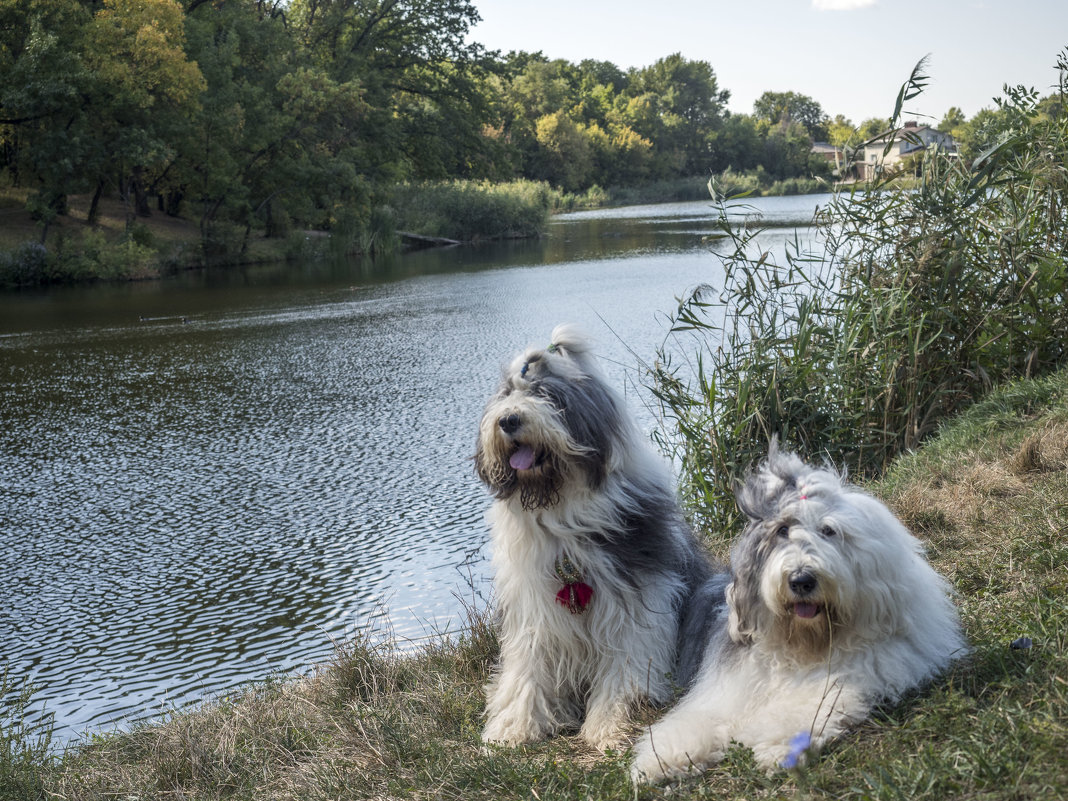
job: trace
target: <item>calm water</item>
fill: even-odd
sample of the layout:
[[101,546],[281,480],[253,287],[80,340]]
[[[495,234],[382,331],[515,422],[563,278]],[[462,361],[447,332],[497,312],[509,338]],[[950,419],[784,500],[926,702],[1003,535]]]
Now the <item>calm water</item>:
[[[0,666],[37,686],[35,713],[54,713],[60,738],[112,727],[284,671],[298,671],[331,656],[332,641],[370,624],[411,639],[462,625],[462,599],[484,606],[489,590],[483,516],[489,502],[470,465],[478,417],[505,360],[527,343],[545,343],[556,322],[578,322],[598,340],[607,372],[649,429],[656,419],[638,379],[640,360],[650,360],[667,335],[665,314],[688,289],[717,278],[717,260],[700,238],[710,230],[711,204],[691,202],[564,215],[540,241],[422,252],[386,260],[281,266],[188,275],[162,282],[0,295]],[[769,220],[806,222],[822,197],[752,200]],[[793,233],[768,233],[770,247]]]

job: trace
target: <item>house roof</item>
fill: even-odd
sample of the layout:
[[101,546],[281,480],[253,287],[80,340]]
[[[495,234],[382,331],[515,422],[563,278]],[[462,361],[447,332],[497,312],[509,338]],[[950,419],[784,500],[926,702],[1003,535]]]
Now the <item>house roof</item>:
[[[948,137],[949,135],[929,125],[919,125],[914,123],[906,122],[903,127],[894,132],[894,142],[925,131],[931,131]],[[871,140],[872,144],[879,142],[885,142],[888,136],[884,136]]]

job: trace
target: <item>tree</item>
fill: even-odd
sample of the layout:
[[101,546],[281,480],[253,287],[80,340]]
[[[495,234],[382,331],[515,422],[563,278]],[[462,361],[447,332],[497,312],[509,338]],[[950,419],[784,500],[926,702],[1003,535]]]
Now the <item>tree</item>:
[[15,180],[33,189],[26,205],[42,224],[42,243],[52,219],[66,211],[66,197],[80,180],[90,147],[84,98],[89,94],[93,79],[84,61],[84,28],[91,15],[77,0],[18,0],[0,5],[0,139],[3,164]]
[[168,165],[174,148],[173,132],[195,113],[206,84],[197,64],[189,60],[185,51],[184,11],[175,0],[105,0],[87,27],[86,63],[94,77],[93,121],[98,147],[100,173],[96,176],[98,197],[108,173],[119,176],[120,194],[140,215],[148,214],[146,185]]
[[808,96],[790,91],[786,92],[775,92],[769,91],[762,94],[754,103],[754,116],[769,129],[778,124],[794,122],[803,125],[812,140],[826,141],[828,136],[827,126],[828,119],[819,103]]
[[769,175],[774,179],[786,179],[810,174],[811,141],[809,132],[800,122],[784,121],[771,128],[765,140],[762,163]]
[[219,8],[199,7],[189,15],[190,45],[209,83],[200,114],[196,117],[192,135],[184,140],[178,165],[171,178],[173,190],[192,200],[198,212],[204,244],[211,251],[224,252],[236,244],[219,233],[221,220],[240,224],[245,230],[239,247],[246,248],[252,226],[262,223],[269,234],[285,230],[282,221],[295,218],[305,227],[329,228],[342,216],[351,227],[353,215],[370,218],[371,181],[360,169],[373,162],[377,144],[360,135],[360,125],[367,110],[362,85],[356,80],[339,81],[296,51],[283,19],[252,0],[236,0]]
[[987,148],[996,143],[1001,135],[1005,132],[1007,124],[1006,116],[1002,110],[982,109],[965,124],[956,128],[957,134],[953,137],[957,140],[959,151],[964,159],[974,159]]
[[729,92],[720,89],[711,65],[703,61],[690,61],[677,53],[659,60],[650,66],[631,72],[627,92],[626,121],[635,132],[654,143],[660,177],[673,177],[706,173],[714,159],[712,149],[715,133],[724,118]]
[[952,106],[946,112],[938,126],[938,130],[956,137],[955,130],[961,130],[967,121],[966,117],[962,110],[958,107]]
[[[369,144],[364,153],[368,160],[357,167],[377,182],[406,177],[438,177],[469,161],[467,154],[484,147],[483,129],[490,117],[481,79],[492,65],[482,46],[468,40],[469,29],[481,18],[468,0],[292,0],[287,15],[303,56],[339,84],[359,82],[368,111],[356,123],[359,135]],[[441,125],[447,126],[451,147],[447,154],[441,147]]]
[[751,170],[758,166],[762,158],[763,138],[760,134],[755,120],[752,116],[743,114],[731,114],[726,117],[716,134],[712,144],[712,161],[708,168],[714,172],[721,172],[728,168],[735,170]]
[[585,186],[593,165],[590,144],[584,133],[563,110],[539,118],[536,123],[536,138],[540,148],[534,177],[545,180],[568,191],[577,191]]
[[78,0],[15,0],[0,9],[5,24],[0,27],[0,59],[5,67],[0,83],[0,116],[6,124],[4,138],[10,142],[11,165],[16,175],[31,178],[36,188],[28,205],[45,224],[65,210],[65,198],[70,192],[94,190],[90,220],[106,182],[116,179],[125,197],[139,196],[138,206],[144,211],[143,187],[150,174],[166,163],[173,148],[174,131],[195,107],[204,84],[198,68],[185,57],[183,9],[173,0],[104,0],[93,14]]
[[889,126],[889,120],[885,118],[868,118],[861,123],[857,129],[858,136],[861,142],[873,139],[887,133]]
[[848,146],[855,145],[859,140],[859,135],[852,122],[843,115],[839,114],[827,124],[828,142],[833,145],[840,148]]

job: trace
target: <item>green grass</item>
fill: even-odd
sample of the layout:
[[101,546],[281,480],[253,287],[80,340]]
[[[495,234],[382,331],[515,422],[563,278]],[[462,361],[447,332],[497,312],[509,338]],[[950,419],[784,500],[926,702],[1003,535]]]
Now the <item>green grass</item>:
[[[479,740],[484,685],[498,649],[487,615],[471,614],[471,628],[461,636],[433,639],[410,652],[368,637],[341,644],[332,662],[306,676],[271,680],[125,733],[94,737],[47,758],[38,750],[22,760],[7,758],[0,799],[401,799],[649,799],[776,798],[877,799],[1050,799],[1068,796],[1068,470],[1068,371],[1044,379],[1018,381],[998,390],[946,426],[923,447],[896,460],[883,480],[865,485],[886,501],[927,545],[932,562],[954,585],[973,655],[930,686],[897,705],[880,711],[802,771],[764,773],[743,747],[735,748],[721,766],[667,788],[631,788],[626,753],[594,754],[575,737],[561,737],[528,748],[484,750]],[[1030,650],[1012,650],[1009,643],[1024,635],[1033,640]],[[9,720],[3,724],[9,756],[17,739]],[[658,713],[645,709],[638,721],[651,722]]]

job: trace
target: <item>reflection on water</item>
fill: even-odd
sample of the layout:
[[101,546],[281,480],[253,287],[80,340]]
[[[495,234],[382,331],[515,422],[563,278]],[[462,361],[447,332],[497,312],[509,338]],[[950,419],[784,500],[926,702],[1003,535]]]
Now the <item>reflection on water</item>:
[[0,295],[0,662],[39,687],[35,709],[55,713],[61,737],[119,722],[329,658],[333,639],[386,614],[399,637],[462,625],[460,596],[484,605],[488,592],[483,515],[488,501],[471,468],[476,420],[505,360],[521,345],[544,341],[557,321],[579,322],[598,339],[609,377],[625,390],[647,429],[655,420],[637,380],[639,359],[650,359],[666,335],[663,315],[686,290],[715,277],[716,261],[700,240],[712,215],[710,204],[688,204],[671,213],[596,212],[563,217],[542,240],[423,252],[390,259],[262,267],[191,274],[160,282]]

